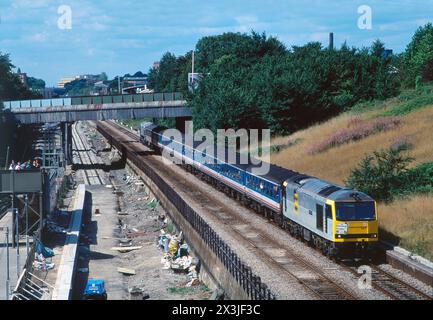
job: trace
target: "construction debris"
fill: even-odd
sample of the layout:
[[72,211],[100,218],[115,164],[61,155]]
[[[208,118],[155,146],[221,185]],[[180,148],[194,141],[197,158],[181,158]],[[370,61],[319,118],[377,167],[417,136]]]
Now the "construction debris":
[[184,239],[182,230],[177,236],[175,235],[168,234],[163,230],[161,230],[158,240],[158,245],[164,252],[161,262],[163,265],[162,269],[166,270],[170,269],[177,273],[186,273],[188,277],[189,281],[186,286],[189,287],[201,284],[198,278],[198,274],[200,269],[200,261],[194,264],[195,261],[189,253],[189,246],[185,243],[183,243]]
[[138,250],[142,248],[142,246],[137,246],[133,247],[112,247],[111,250],[114,250],[122,253],[129,252],[134,250]]
[[131,269],[119,267],[117,269],[118,272],[128,275],[135,275],[136,273],[137,272],[133,269]]
[[33,263],[33,267],[37,270],[44,270],[44,271],[53,269],[55,265],[54,263],[48,263],[45,261],[41,262],[36,260]]

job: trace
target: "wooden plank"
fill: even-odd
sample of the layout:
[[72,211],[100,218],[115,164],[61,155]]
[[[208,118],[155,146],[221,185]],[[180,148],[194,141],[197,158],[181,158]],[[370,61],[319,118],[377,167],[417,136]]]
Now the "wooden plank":
[[131,269],[119,267],[117,269],[118,272],[129,275],[135,275],[136,273],[134,269]]
[[140,249],[143,247],[141,246],[137,246],[133,247],[114,247],[110,249],[113,250],[120,252],[127,252]]

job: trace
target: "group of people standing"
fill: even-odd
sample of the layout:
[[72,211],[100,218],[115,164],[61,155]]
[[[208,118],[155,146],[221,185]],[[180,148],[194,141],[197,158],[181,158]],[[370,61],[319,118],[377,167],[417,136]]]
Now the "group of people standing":
[[39,160],[37,159],[32,160],[34,161],[29,160],[23,163],[19,162],[15,163],[15,162],[13,159],[9,167],[9,170],[19,171],[22,170],[28,170],[39,169],[40,167]]

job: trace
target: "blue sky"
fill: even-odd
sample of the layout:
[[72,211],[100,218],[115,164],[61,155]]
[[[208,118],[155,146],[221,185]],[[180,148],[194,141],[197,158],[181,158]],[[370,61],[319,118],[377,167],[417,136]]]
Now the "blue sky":
[[[329,31],[334,32],[336,46],[345,41],[350,45],[360,47],[370,45],[374,39],[381,38],[388,47],[399,53],[404,50],[415,30],[421,25],[433,20],[433,0],[326,0],[283,1],[275,0],[264,1],[260,0],[178,1],[86,0],[0,0],[0,52],[10,53],[13,63],[32,76],[44,79],[48,85],[54,85],[61,77],[106,71],[110,78],[118,74],[133,73],[139,70],[146,72],[154,61],[158,60],[164,52],[169,51],[179,55],[193,49],[198,39],[204,36],[219,34],[230,31],[248,33],[251,29],[278,37],[286,46],[299,45],[312,41],[320,41],[327,45]],[[70,5],[72,12],[72,30],[62,30],[57,27],[59,5]],[[358,29],[358,8],[361,4],[372,7],[372,30]]]

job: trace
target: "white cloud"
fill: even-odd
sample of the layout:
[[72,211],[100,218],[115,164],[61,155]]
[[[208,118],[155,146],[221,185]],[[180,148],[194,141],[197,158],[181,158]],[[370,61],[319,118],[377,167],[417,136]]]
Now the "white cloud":
[[12,3],[12,7],[15,8],[20,9],[39,8],[46,7],[52,3],[53,3],[53,0],[14,0]]
[[29,41],[34,42],[46,42],[48,39],[48,33],[44,32],[40,33],[38,33],[34,34],[29,37],[28,38]]

